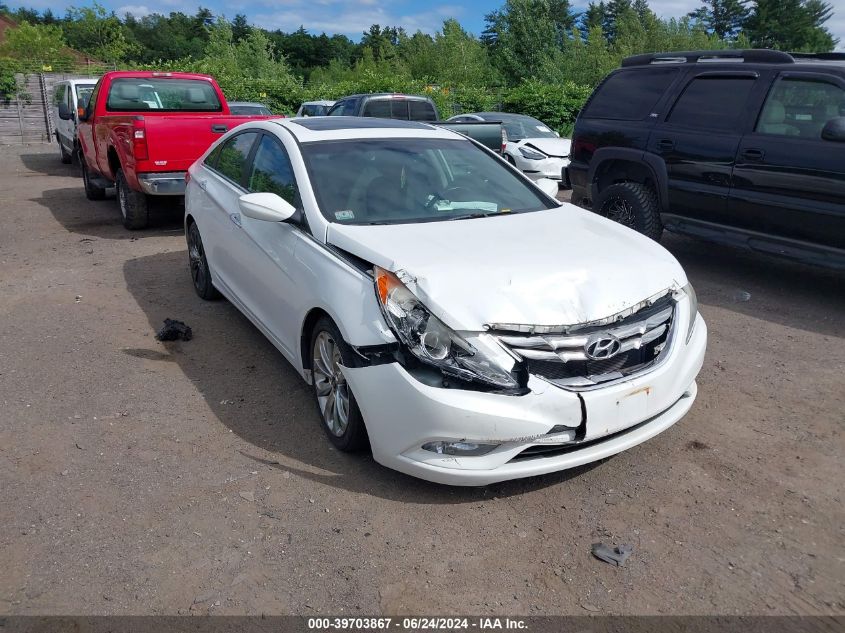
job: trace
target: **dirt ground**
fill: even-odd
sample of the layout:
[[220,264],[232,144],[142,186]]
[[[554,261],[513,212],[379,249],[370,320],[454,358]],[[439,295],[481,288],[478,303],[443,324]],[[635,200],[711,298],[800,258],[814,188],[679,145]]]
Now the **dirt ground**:
[[[258,331],[227,302],[204,303],[192,292],[178,207],[161,208],[151,229],[131,234],[122,228],[115,200],[88,202],[75,168],[60,164],[55,147],[4,147],[0,153],[0,489],[0,614],[509,614],[842,614],[845,610],[845,514],[843,510],[843,425],[845,421],[845,276],[670,236],[663,242],[684,265],[698,293],[711,336],[697,400],[690,414],[662,435],[618,456],[578,470],[478,489],[455,489],[422,482],[382,468],[368,456],[338,454],[324,438],[306,386]],[[624,568],[614,568],[590,556],[590,544],[632,543],[635,551]],[[153,336],[165,317],[179,318],[193,327],[194,341],[160,344]]]

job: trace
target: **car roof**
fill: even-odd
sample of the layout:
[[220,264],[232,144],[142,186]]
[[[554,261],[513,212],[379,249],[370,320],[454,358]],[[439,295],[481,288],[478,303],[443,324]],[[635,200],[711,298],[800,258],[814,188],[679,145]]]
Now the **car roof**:
[[464,139],[463,136],[448,130],[421,122],[364,117],[331,116],[333,117],[309,117],[272,120],[270,123],[286,128],[301,142],[311,142],[331,140],[378,138],[427,138]]
[[332,105],[336,102],[332,100],[317,100],[313,101],[308,101],[302,102],[301,106],[310,105]]
[[528,115],[514,113],[494,112],[476,112],[474,113],[468,113],[458,116],[467,116],[472,115],[480,117],[485,120],[490,121],[503,121],[523,119],[539,120]]
[[257,107],[268,108],[265,104],[258,102],[229,101],[228,104],[230,106],[246,106]]
[[384,92],[380,93],[362,93],[341,97],[338,101],[347,99],[358,98],[369,98],[380,97],[409,99],[424,100],[429,100],[430,98],[424,95],[418,95],[403,93],[393,93]]

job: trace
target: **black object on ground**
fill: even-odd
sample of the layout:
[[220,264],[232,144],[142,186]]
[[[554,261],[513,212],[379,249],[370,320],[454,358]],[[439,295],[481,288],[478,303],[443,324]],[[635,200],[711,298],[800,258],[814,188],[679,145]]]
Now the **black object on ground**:
[[180,321],[166,318],[163,327],[159,329],[156,335],[156,339],[160,341],[170,341],[177,340],[190,341],[192,338],[192,331],[191,327]]
[[603,561],[618,566],[623,566],[625,562],[631,554],[633,550],[632,545],[623,544],[612,548],[602,543],[594,543],[592,546],[592,554]]

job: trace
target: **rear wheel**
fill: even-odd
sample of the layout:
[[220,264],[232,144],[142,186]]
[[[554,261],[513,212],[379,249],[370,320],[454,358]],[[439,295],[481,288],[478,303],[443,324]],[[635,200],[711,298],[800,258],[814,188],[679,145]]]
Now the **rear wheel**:
[[322,426],[332,444],[341,451],[350,452],[360,450],[367,446],[368,439],[364,421],[354,397],[340,367],[352,367],[354,362],[353,351],[343,339],[337,327],[330,319],[323,317],[318,321],[313,330],[311,340],[311,355],[312,385],[316,406],[322,422]]
[[213,286],[209,267],[200,233],[196,223],[192,222],[188,228],[186,236],[187,240],[190,272],[194,288],[198,296],[205,300],[213,300],[220,297],[219,291]]
[[149,220],[149,214],[147,197],[144,193],[135,191],[129,188],[123,169],[118,169],[116,176],[116,189],[118,201],[123,218],[124,227],[130,230],[135,230],[145,228]]
[[635,230],[657,241],[662,235],[663,227],[660,217],[658,202],[655,192],[649,187],[640,183],[632,182],[622,182],[611,185],[599,193],[593,207],[599,214]]
[[90,200],[101,200],[105,199],[106,192],[105,188],[96,186],[91,182],[89,170],[86,161],[85,156],[80,153],[80,159],[82,170],[83,181],[86,197]]

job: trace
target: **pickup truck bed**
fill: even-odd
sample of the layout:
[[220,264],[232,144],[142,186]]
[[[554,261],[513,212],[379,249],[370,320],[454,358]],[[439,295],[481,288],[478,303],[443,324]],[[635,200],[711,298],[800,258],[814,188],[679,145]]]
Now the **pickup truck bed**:
[[184,195],[186,170],[222,134],[244,122],[254,121],[256,117],[231,115],[223,93],[212,77],[192,74],[118,71],[104,74],[95,89],[87,108],[80,112],[79,137],[84,186],[89,199],[104,199],[106,188],[114,186],[125,226],[129,229],[142,229],[148,222],[147,195]]

